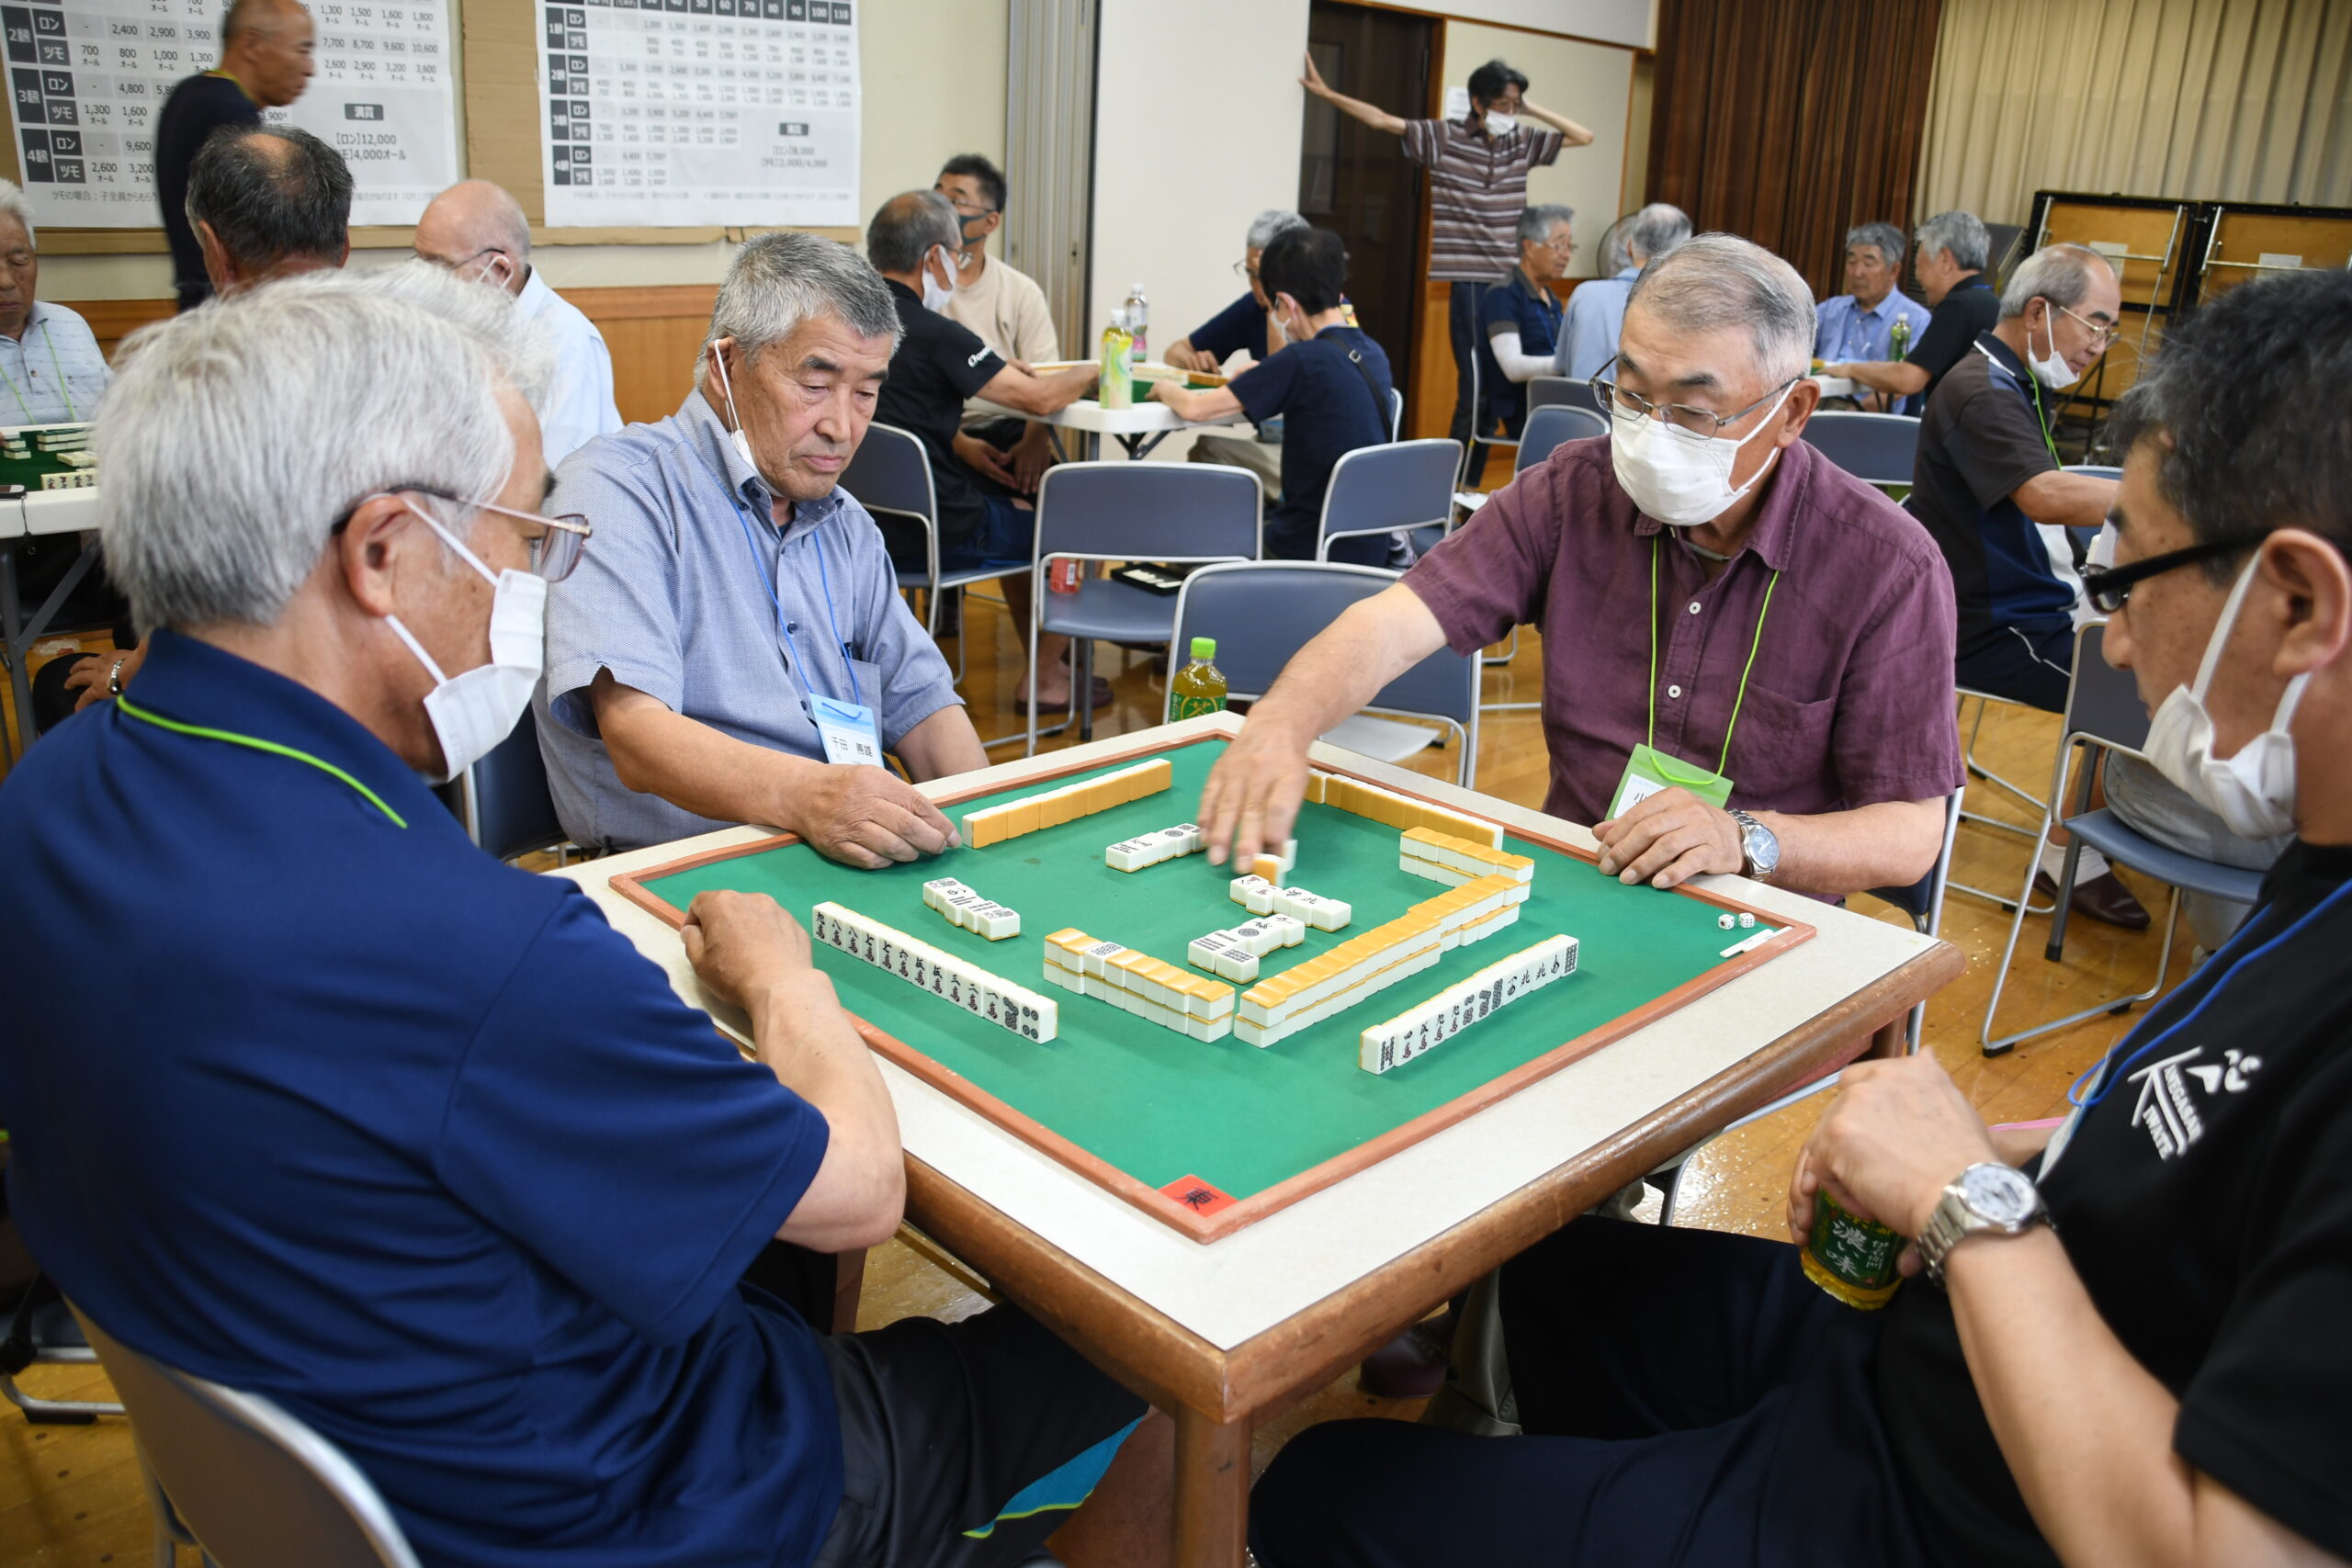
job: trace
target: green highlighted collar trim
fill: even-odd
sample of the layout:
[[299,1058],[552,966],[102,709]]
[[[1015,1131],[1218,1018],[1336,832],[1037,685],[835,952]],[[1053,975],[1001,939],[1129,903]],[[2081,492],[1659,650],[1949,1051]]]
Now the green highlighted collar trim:
[[346,784],[383,814],[394,826],[405,829],[409,824],[368,786],[345,771],[311,754],[273,741],[230,731],[185,724],[136,706],[126,694],[115,698],[119,709],[127,716],[174,733],[241,746],[301,762],[326,773]]

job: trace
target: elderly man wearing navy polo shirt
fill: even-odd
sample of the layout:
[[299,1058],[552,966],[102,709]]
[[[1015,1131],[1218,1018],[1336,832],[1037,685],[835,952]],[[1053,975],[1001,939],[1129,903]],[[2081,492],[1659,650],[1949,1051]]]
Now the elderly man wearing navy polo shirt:
[[1618,355],[1595,389],[1612,414],[1611,436],[1568,443],[1516,479],[1392,588],[1351,609],[1293,659],[1210,776],[1200,808],[1215,860],[1285,838],[1304,794],[1308,743],[1438,648],[1475,650],[1529,623],[1544,634],[1544,726],[1552,765],[1546,812],[1597,826],[1602,874],[1668,888],[1702,873],[1742,873],[1825,897],[1916,880],[1931,867],[1942,836],[1943,799],[1962,779],[1952,704],[1951,578],[1927,533],[1873,489],[1851,479],[1798,439],[1819,393],[1804,377],[1815,327],[1810,291],[1785,261],[1733,236],[1704,235],[1650,265],[1633,288]]
[[552,503],[595,518],[600,547],[548,604],[548,674],[537,701],[540,741],[560,818],[575,842],[620,851],[752,821],[797,832],[832,859],[866,868],[941,852],[957,841],[948,819],[882,763],[888,751],[919,782],[988,765],[944,659],[905,606],[876,523],[837,482],[870,423],[901,328],[885,280],[845,246],[806,233],[768,233],[738,254],[717,299],[695,386],[673,417],[596,438],[565,462]]
[[[1102,1474],[1144,1407],[1029,1320],[1007,1312],[828,1338],[737,1277],[772,1236],[831,1252],[878,1243],[899,1224],[904,1171],[890,1097],[792,919],[763,897],[702,897],[690,908],[685,950],[710,995],[747,1014],[757,1059],[743,1057],[567,883],[503,867],[478,852],[426,788],[490,750],[518,718],[540,664],[539,605],[591,543],[580,519],[541,515],[546,476],[512,310],[500,297],[429,273],[401,294],[336,277],[277,283],[147,333],[98,413],[109,565],[153,639],[137,690],[60,726],[0,787],[0,979],[15,1016],[0,1042],[0,1093],[14,1139],[9,1197],[27,1238],[66,1295],[120,1342],[180,1369],[272,1398],[342,1448],[381,1491],[422,1560],[450,1566],[1024,1562]],[[1133,1470],[1147,1504],[1165,1494],[1152,1463],[1126,1461],[1102,1493],[1113,1511]],[[1151,1540],[1148,1517],[1102,1520]]]

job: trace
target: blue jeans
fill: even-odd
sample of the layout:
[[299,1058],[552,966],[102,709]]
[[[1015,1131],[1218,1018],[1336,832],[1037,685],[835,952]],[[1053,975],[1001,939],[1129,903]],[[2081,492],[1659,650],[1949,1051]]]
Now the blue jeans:
[[944,575],[997,567],[1014,569],[1028,565],[1034,559],[1035,511],[1021,508],[1003,497],[983,494],[984,516],[978,527],[968,536],[952,546],[942,544],[939,567]]

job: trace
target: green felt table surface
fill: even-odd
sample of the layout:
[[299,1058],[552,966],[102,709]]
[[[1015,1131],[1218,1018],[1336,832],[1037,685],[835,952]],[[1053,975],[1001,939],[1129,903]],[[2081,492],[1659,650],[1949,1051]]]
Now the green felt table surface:
[[[1233,872],[1195,854],[1128,874],[1104,865],[1106,845],[1192,819],[1222,740],[1171,748],[1172,790],[1022,838],[873,873],[843,867],[798,843],[645,879],[645,887],[682,909],[705,888],[765,891],[806,923],[815,904],[831,899],[1055,999],[1060,1011],[1058,1038],[1034,1044],[850,955],[819,945],[815,956],[851,1010],[1082,1148],[1154,1189],[1191,1176],[1245,1200],[1409,1122],[1722,964],[1721,950],[1751,932],[1719,930],[1717,908],[1681,895],[1623,886],[1580,860],[1514,838],[1506,846],[1538,863],[1521,919],[1322,1023],[1260,1049],[1231,1036],[1201,1043],[1043,979],[1043,938],[1069,926],[1183,966],[1192,939],[1250,918],[1227,895]],[[1398,830],[1325,806],[1304,807],[1293,884],[1352,904],[1351,926],[1261,958],[1261,976],[1279,973],[1444,890],[1398,868]],[[1359,1032],[1491,964],[1559,931],[1579,940],[1579,971],[1511,1005],[1404,1066],[1378,1076],[1358,1066]],[[922,902],[922,882],[948,875],[1021,913],[1021,935],[995,944],[952,925]],[[1017,787],[947,807],[952,817],[1134,764],[1129,761]]]
[[62,455],[43,453],[36,449],[24,458],[14,458],[0,453],[0,485],[22,485],[29,493],[40,493],[42,489],[42,475],[67,470],[72,466],[62,461]]

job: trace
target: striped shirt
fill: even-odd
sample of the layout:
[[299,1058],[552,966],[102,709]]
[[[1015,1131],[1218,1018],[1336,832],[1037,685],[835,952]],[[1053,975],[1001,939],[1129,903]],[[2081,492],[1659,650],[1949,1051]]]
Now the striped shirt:
[[1525,205],[1528,171],[1554,164],[1565,142],[1561,132],[1549,130],[1532,131],[1521,126],[1492,141],[1464,120],[1408,120],[1401,138],[1404,156],[1430,169],[1431,209],[1430,278],[1442,281],[1497,282],[1509,274],[1520,260],[1515,227]]

